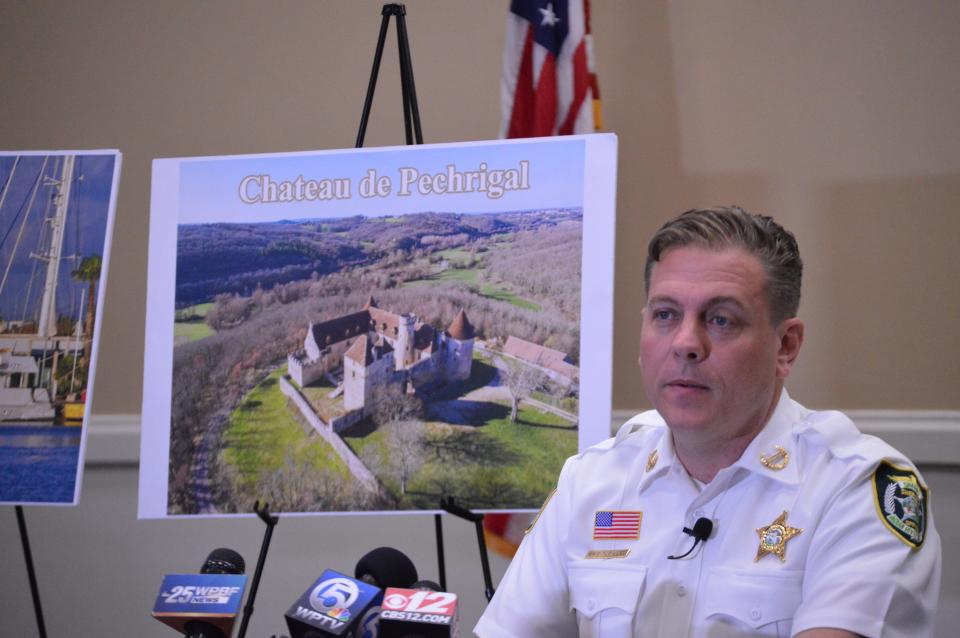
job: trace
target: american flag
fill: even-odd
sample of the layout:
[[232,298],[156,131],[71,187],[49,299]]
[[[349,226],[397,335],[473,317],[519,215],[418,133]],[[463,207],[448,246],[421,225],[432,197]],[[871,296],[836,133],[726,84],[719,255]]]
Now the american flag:
[[593,539],[626,539],[633,540],[638,539],[642,515],[641,511],[598,511],[595,515],[593,534]]
[[502,80],[502,114],[501,137],[514,138],[589,133],[600,128],[599,94],[593,66],[592,38],[589,26],[589,0],[512,0],[508,20]]

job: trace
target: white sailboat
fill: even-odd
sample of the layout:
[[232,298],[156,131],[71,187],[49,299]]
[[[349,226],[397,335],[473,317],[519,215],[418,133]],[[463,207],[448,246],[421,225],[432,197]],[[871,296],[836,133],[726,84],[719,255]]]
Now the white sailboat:
[[[40,234],[40,245],[29,253],[30,257],[46,264],[43,280],[43,293],[34,334],[24,334],[22,329],[33,325],[31,321],[21,322],[21,332],[14,334],[0,334],[0,421],[52,421],[56,414],[54,400],[57,391],[55,370],[60,353],[77,352],[79,339],[71,336],[57,336],[56,296],[61,264],[71,187],[73,180],[75,155],[61,156],[58,177],[45,176],[36,180],[0,284],[0,296],[7,284],[13,262],[17,255],[33,204],[41,185],[50,190],[50,201],[54,210],[46,215],[42,222],[45,226]],[[20,156],[14,162],[0,198],[0,212],[6,201],[14,175],[20,162]],[[40,170],[42,175],[50,158],[48,156]]]

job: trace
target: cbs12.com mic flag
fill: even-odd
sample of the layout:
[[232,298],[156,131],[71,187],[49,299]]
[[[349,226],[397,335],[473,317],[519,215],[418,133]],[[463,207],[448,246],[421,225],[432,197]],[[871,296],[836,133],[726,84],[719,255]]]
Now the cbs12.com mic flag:
[[151,217],[139,517],[247,515],[257,500],[285,513],[436,512],[442,495],[474,510],[536,510],[554,484],[565,458],[609,435],[616,139],[612,134],[574,137],[243,156],[162,159],[154,161]]

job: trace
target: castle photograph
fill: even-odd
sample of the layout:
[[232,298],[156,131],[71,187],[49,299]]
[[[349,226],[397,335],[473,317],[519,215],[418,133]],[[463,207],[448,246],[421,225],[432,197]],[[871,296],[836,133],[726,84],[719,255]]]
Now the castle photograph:
[[[585,260],[585,247],[609,230],[608,223],[584,224],[584,139],[406,149],[164,161],[158,166],[157,207],[175,217],[157,216],[150,257],[159,263],[149,291],[142,447],[160,454],[141,467],[141,517],[248,515],[258,501],[278,513],[434,512],[445,498],[473,511],[536,510],[553,487],[564,461],[583,445],[606,436],[610,422],[581,406],[582,391],[603,411],[610,353],[594,331],[581,331],[581,279],[610,255]],[[344,179],[343,197],[324,200],[308,198],[313,182]],[[472,179],[453,195],[434,188],[451,166]],[[253,196],[267,175],[273,183],[293,185],[268,202]],[[429,190],[418,180],[404,197],[399,188],[408,166],[433,179]],[[601,310],[609,295],[602,286],[583,297]],[[581,376],[581,344],[589,348],[589,372]]]

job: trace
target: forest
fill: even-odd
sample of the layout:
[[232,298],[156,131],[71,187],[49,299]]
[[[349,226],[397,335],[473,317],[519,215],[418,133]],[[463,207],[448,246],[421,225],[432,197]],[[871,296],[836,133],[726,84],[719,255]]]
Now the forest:
[[397,250],[406,252],[430,246],[435,249],[473,242],[498,235],[532,229],[567,219],[579,219],[579,210],[552,210],[485,214],[421,213],[414,215],[301,220],[266,223],[181,224],[178,229],[176,273],[176,298],[178,306],[207,302],[222,293],[234,293],[247,296],[258,286],[265,288],[310,277],[312,273],[326,274],[377,262]]

